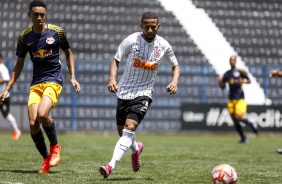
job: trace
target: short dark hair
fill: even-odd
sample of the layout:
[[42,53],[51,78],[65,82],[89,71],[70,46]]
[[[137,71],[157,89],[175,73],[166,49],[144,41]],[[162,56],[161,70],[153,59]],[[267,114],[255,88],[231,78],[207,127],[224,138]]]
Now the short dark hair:
[[46,6],[44,2],[40,0],[33,0],[32,2],[31,0],[29,7],[29,11],[31,11],[33,7],[44,7],[46,10]]
[[1,53],[0,54],[0,58],[2,58],[3,57]]
[[141,23],[142,23],[144,19],[157,19],[157,22],[159,22],[158,15],[156,13],[152,12],[145,12],[142,17],[141,19]]

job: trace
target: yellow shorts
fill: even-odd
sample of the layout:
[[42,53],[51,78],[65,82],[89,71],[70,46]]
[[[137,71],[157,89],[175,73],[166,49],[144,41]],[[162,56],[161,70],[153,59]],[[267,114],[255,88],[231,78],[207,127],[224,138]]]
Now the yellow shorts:
[[30,88],[30,92],[29,96],[28,105],[29,106],[32,104],[39,104],[42,98],[42,96],[47,96],[51,99],[53,103],[53,107],[55,107],[58,103],[58,99],[62,90],[62,86],[56,83],[52,82],[44,82],[46,83],[41,83],[33,86]]
[[247,109],[247,105],[245,99],[240,99],[236,100],[229,100],[227,106],[229,113],[231,114],[244,115],[246,113]]

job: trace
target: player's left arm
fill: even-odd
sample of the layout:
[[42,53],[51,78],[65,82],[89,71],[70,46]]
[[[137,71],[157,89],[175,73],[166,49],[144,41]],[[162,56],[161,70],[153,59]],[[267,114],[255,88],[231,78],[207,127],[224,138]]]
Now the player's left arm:
[[72,85],[76,87],[76,91],[77,95],[79,93],[81,88],[80,89],[80,85],[77,81],[75,75],[75,63],[73,54],[71,50],[70,49],[66,49],[65,51],[64,49],[64,54],[65,52],[67,66],[71,77],[71,81]]
[[166,88],[168,93],[169,91],[170,95],[175,94],[177,91],[178,81],[180,77],[180,67],[181,66],[177,65],[173,67],[172,68],[172,79],[171,84],[170,82]]
[[171,46],[168,42],[164,40],[165,51],[164,58],[164,59],[168,61],[168,62],[172,68],[172,81],[167,85],[166,89],[170,94],[171,95],[177,93],[178,81],[180,77],[180,67],[178,62],[174,54],[173,50]]
[[251,82],[251,81],[246,71],[242,70],[241,69],[241,73],[240,76],[239,81],[241,85],[244,84],[250,84]]

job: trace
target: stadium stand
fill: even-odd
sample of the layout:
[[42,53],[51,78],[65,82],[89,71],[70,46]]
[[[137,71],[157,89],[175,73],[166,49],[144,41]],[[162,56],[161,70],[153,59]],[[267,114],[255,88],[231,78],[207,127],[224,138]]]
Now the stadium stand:
[[259,80],[261,85],[265,90],[266,96],[270,98],[273,104],[281,104],[281,96],[276,92],[279,87],[279,79],[269,79],[269,81],[265,81],[270,70],[275,68],[279,69],[278,63],[282,64],[282,46],[281,48],[282,22],[281,15],[282,9],[282,2],[278,0],[261,1],[245,0],[218,0],[214,1],[206,0],[193,0],[193,3],[199,8],[203,8],[237,52],[248,67],[251,67],[251,73]]
[[[141,15],[147,10],[154,10],[160,14],[160,21],[164,30],[160,29],[159,34],[167,39],[172,45],[180,61],[191,63],[207,63],[207,61],[201,52],[197,48],[190,37],[186,33],[172,14],[163,10],[158,1],[148,1],[150,0],[138,1],[134,0],[129,2],[125,0],[109,1],[79,1],[67,0],[62,3],[59,1],[46,0],[47,8],[47,22],[61,26],[66,30],[72,44],[72,48],[77,59],[100,60],[111,58],[121,40],[133,32],[140,31],[139,24]],[[14,52],[18,35],[23,28],[30,26],[30,21],[27,15],[28,8],[26,4],[20,1],[16,2],[5,1],[0,3],[1,19],[3,30],[1,34],[2,45],[1,49],[5,57],[14,57]]]
[[277,64],[282,62],[281,44],[281,29],[282,25],[281,16],[282,5],[281,1],[274,0],[266,1],[238,0],[240,1],[230,0],[226,1],[222,0],[211,1],[207,0],[193,0],[197,7],[202,8],[206,11],[231,44],[238,52],[243,59],[245,61],[249,64]]
[[[69,81],[69,75],[63,61],[65,83],[58,108],[53,111],[53,115],[58,121],[61,129],[73,128],[78,129],[115,129],[113,123],[116,97],[107,91],[109,63],[117,49],[118,45],[127,35],[140,30],[139,25],[141,15],[148,10],[154,10],[159,14],[161,25],[159,34],[169,41],[173,48],[182,68],[182,74],[179,84],[179,91],[175,96],[168,98],[165,88],[171,78],[171,70],[165,61],[161,65],[157,79],[152,108],[145,121],[154,122],[144,125],[143,129],[155,127],[178,129],[180,112],[178,108],[182,102],[197,103],[226,103],[227,97],[227,91],[223,91],[217,86],[216,75],[213,68],[203,54],[194,43],[192,38],[186,32],[171,12],[165,11],[158,0],[105,0],[85,0],[81,1],[69,0],[62,1],[56,0],[45,0],[47,7],[47,18],[46,22],[58,25],[65,29],[77,62],[77,78],[82,87],[81,94],[73,95],[73,88]],[[282,62],[281,32],[282,22],[282,2],[275,0],[264,1],[238,0],[192,0],[198,8],[203,8],[227,39],[250,68],[250,70],[264,88],[267,95],[276,104],[282,104],[281,79],[272,79],[266,80],[269,70],[278,67]],[[18,35],[25,28],[31,25],[30,20],[27,16],[28,4],[21,1],[11,1],[5,0],[0,2],[0,20],[2,24],[0,36],[1,44],[0,50],[11,70],[15,62],[14,54]],[[15,94],[11,99],[13,103],[26,103],[29,85],[32,72],[32,63],[27,60],[23,72],[11,92]],[[73,125],[73,118],[79,118],[77,122]],[[77,107],[73,107],[73,103],[77,103]]]

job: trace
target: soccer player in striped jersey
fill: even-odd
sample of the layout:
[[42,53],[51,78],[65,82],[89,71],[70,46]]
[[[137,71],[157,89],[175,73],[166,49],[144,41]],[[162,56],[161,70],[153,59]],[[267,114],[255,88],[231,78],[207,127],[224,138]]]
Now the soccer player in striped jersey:
[[230,63],[231,69],[225,72],[223,78],[219,76],[217,80],[219,85],[222,89],[226,89],[226,83],[228,83],[229,87],[229,100],[227,104],[227,107],[232,119],[234,123],[234,125],[241,138],[239,142],[240,143],[247,143],[247,138],[244,133],[241,125],[240,122],[244,122],[246,125],[250,126],[255,134],[259,133],[258,132],[258,128],[256,123],[254,122],[249,121],[247,117],[245,117],[246,112],[247,110],[247,106],[244,95],[244,90],[243,92],[242,86],[245,82],[245,84],[250,84],[251,82],[246,72],[237,68],[236,67],[236,56],[234,55],[230,57]]
[[[19,36],[17,46],[16,55],[18,56],[16,64],[12,72],[11,77],[4,91],[0,95],[0,100],[4,101],[9,91],[19,76],[24,66],[25,58],[28,52],[33,63],[33,76],[30,89],[28,104],[28,114],[30,126],[30,133],[33,141],[37,149],[43,158],[43,163],[41,168],[38,173],[41,174],[45,174],[49,173],[50,168],[59,164],[60,160],[60,154],[61,148],[58,142],[57,137],[54,120],[50,116],[50,112],[52,108],[56,107],[63,83],[63,78],[61,66],[61,62],[59,58],[61,48],[66,56],[66,60],[70,75],[72,85],[76,87],[76,93],[80,93],[80,84],[76,81],[75,74],[75,68],[74,59],[65,31],[61,28],[55,25],[45,23],[46,13],[46,6],[43,1],[35,0],[30,2],[28,15],[32,22],[32,27],[25,29]],[[41,124],[45,131],[50,143],[50,154],[47,148],[41,128]]]
[[[111,161],[107,165],[99,167],[99,172],[105,178],[107,178],[115,168],[117,164],[123,157],[130,148],[132,152],[131,156],[132,160],[132,168],[134,172],[138,171],[141,165],[140,155],[143,149],[143,144],[140,142],[136,142],[135,131],[138,126],[144,117],[149,107],[152,102],[152,98],[156,76],[162,59],[166,59],[172,68],[172,81],[167,85],[166,89],[169,94],[176,94],[178,82],[180,75],[180,68],[171,46],[165,39],[157,35],[157,32],[160,27],[159,19],[156,13],[152,12],[145,12],[142,17],[140,26],[143,32],[137,32],[130,35],[122,41],[118,48],[118,50],[111,63],[109,77],[108,90],[113,93],[116,93],[117,97],[116,121],[118,133],[120,137],[116,144]],[[117,84],[116,78],[119,68],[119,62],[126,61],[126,67],[122,76]]]
[[[269,76],[272,77],[282,77],[282,71],[280,70],[271,70]],[[278,148],[277,151],[279,154],[282,154],[282,148]]]

